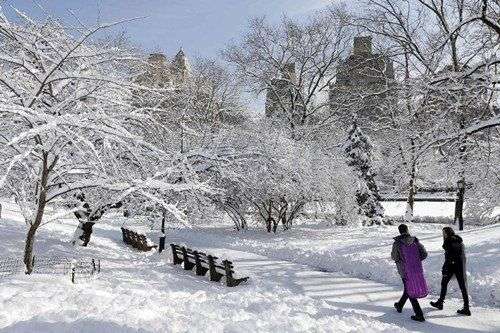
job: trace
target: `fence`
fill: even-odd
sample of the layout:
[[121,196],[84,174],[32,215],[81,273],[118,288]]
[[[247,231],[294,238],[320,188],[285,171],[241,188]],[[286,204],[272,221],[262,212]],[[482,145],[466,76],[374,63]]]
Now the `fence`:
[[[100,273],[101,267],[100,259],[88,258],[47,257],[34,257],[32,274],[66,275],[68,275],[73,283],[88,280],[96,275]],[[0,258],[0,278],[1,278],[24,273],[25,266],[22,260],[15,258]]]

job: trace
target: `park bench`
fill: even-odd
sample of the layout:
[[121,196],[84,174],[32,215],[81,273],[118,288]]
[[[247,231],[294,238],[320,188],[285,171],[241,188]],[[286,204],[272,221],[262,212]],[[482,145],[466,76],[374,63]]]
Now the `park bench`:
[[231,261],[227,260],[223,260],[219,263],[217,257],[179,245],[174,244],[170,244],[172,250],[173,264],[176,265],[184,263],[184,270],[192,270],[194,267],[196,276],[204,276],[208,272],[210,281],[219,282],[225,275],[226,279],[226,285],[229,287],[233,287],[237,286],[243,282],[247,281],[250,277],[238,278],[234,278],[234,267]]
[[132,246],[132,247],[145,252],[149,251],[152,249],[158,247],[155,245],[149,245],[146,236],[133,231],[122,227],[122,229],[121,227],[124,244],[125,243]]

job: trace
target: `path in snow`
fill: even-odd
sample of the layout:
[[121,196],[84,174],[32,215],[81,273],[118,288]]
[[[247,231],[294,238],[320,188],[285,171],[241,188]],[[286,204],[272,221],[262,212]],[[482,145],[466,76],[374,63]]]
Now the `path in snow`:
[[[318,300],[323,300],[335,307],[367,315],[383,322],[394,324],[412,331],[420,332],[461,333],[488,332],[500,332],[500,309],[476,307],[471,308],[473,315],[469,317],[460,316],[455,313],[463,304],[457,300],[448,300],[445,304],[445,309],[440,312],[429,305],[429,300],[434,300],[433,295],[420,301],[427,321],[423,323],[415,322],[409,319],[413,313],[410,302],[406,304],[402,314],[396,312],[393,305],[400,298],[402,290],[392,286],[367,280],[350,277],[342,273],[317,271],[310,267],[281,260],[276,260],[252,253],[208,246],[202,239],[191,239],[187,242],[190,246],[199,247],[217,255],[222,255],[235,262],[235,270],[237,276],[247,275],[251,277],[250,281],[260,279],[271,281],[297,293],[304,294]],[[169,239],[169,241],[181,242],[186,240],[180,239]],[[454,279],[449,283],[457,283]]]

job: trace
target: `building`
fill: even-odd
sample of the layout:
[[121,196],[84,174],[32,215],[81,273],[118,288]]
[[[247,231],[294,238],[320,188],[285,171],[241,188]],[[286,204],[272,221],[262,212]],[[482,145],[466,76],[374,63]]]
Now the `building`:
[[285,119],[289,122],[298,122],[294,118],[300,115],[300,111],[304,109],[298,94],[297,77],[294,63],[286,63],[281,70],[281,77],[279,78],[272,79],[270,84],[267,90],[265,106],[265,115],[277,121],[281,121]]
[[[373,52],[372,37],[363,36],[354,38],[354,43],[352,52],[340,65],[337,70],[335,83],[330,86],[329,97],[331,109],[343,123],[355,114],[359,120],[360,126],[375,121],[390,101],[388,90],[394,83],[394,73],[393,62],[387,56]],[[265,116],[275,118],[292,117],[305,107],[300,104],[300,99],[298,95],[297,76],[294,62],[283,65],[280,77],[272,79],[267,90],[265,109]]]
[[191,72],[191,67],[187,57],[184,53],[182,47],[180,49],[174,58],[170,65],[170,69],[173,81],[175,85],[181,85],[185,83],[189,79]]
[[353,113],[358,117],[360,126],[364,127],[372,121],[377,121],[380,114],[384,112],[384,108],[390,101],[390,95],[387,90],[394,84],[394,70],[392,60],[386,56],[381,54],[373,53],[371,37],[364,36],[362,37],[355,37],[352,52],[337,70],[337,75],[335,83],[330,86],[330,95],[329,97],[332,110],[337,113],[340,118],[347,117],[352,117]]
[[175,56],[173,60],[169,61],[167,57],[162,53],[151,53],[148,58],[145,73],[138,78],[138,82],[151,87],[162,88],[176,88],[186,83],[190,77],[191,73],[191,69],[189,61],[183,50],[181,48]]

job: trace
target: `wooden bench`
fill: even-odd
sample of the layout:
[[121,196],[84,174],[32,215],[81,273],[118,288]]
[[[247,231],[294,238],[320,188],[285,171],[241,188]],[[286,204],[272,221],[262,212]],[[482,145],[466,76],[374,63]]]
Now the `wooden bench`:
[[219,263],[217,257],[198,251],[174,244],[170,244],[172,250],[173,264],[176,265],[184,263],[184,270],[191,270],[195,267],[195,274],[199,276],[204,276],[208,271],[210,281],[219,282],[225,275],[226,279],[226,285],[229,287],[233,287],[237,286],[243,282],[247,281],[250,277],[238,278],[234,278],[234,267],[231,261],[224,260]]
[[155,245],[148,245],[148,243],[147,239],[145,235],[139,234],[131,230],[121,227],[124,244],[125,243],[137,249],[146,252],[151,250],[152,249],[158,247]]

